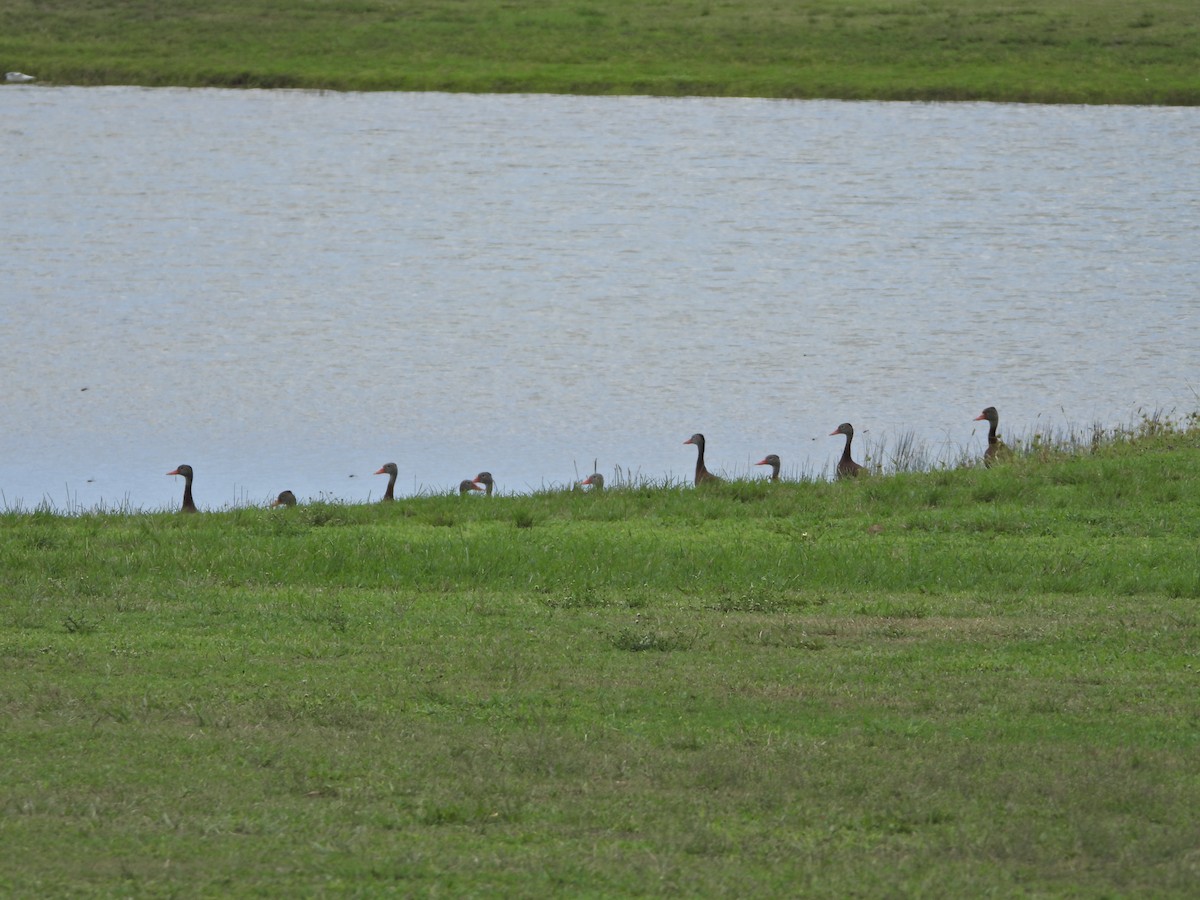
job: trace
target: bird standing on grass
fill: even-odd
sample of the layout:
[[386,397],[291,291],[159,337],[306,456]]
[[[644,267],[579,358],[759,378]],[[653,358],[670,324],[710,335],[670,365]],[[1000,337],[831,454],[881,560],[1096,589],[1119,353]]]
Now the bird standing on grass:
[[387,474],[389,478],[387,486],[381,502],[389,502],[394,500],[394,488],[398,475],[398,466],[393,461],[385,464],[373,474],[379,475],[382,474]]
[[704,483],[719,483],[723,480],[707,470],[704,459],[706,442],[703,434],[697,433],[682,443],[695,445],[698,450],[694,479],[694,484],[698,486]]
[[192,467],[186,464],[181,464],[174,470],[165,474],[172,476],[183,476],[185,479],[185,484],[181,512],[196,512],[198,511],[193,499],[192,490],[193,477],[194,475]]
[[842,455],[835,470],[838,478],[857,477],[865,468],[851,458],[851,445],[854,433],[853,427],[849,422],[840,424],[829,436],[845,435],[846,441]]
[[775,482],[780,481],[780,474],[781,464],[780,457],[775,454],[769,454],[754,465],[767,465],[771,467],[772,473],[769,480]]

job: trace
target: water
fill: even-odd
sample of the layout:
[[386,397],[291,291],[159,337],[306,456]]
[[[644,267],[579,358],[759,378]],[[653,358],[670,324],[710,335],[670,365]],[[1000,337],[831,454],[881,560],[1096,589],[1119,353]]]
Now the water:
[[690,479],[695,450],[682,442],[697,430],[709,437],[709,469],[745,476],[767,452],[783,456],[785,473],[830,471],[842,444],[828,433],[847,419],[869,440],[890,442],[910,430],[935,453],[983,449],[974,417],[988,404],[1000,408],[1002,434],[1074,425],[1131,423],[1138,410],[1200,408],[1200,109],[280,92],[0,87],[5,156],[0,182],[6,234],[0,258],[0,488],[4,505],[175,507],[183,486],[163,474],[184,462],[195,466],[200,507],[264,502],[286,487],[303,498],[377,499],[385,482],[371,473],[388,460],[400,465],[399,493],[448,490],[486,468],[507,493],[561,484],[616,466],[652,479]]

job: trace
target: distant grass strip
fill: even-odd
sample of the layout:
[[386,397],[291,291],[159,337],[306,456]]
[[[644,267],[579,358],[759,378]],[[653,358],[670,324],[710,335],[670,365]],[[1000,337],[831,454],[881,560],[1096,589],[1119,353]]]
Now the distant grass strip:
[[55,83],[384,90],[739,96],[903,100],[957,100],[1194,105],[1200,101],[1200,6],[1191,0],[1053,0],[1011,3],[975,0],[848,0],[688,2],[484,2],[480,0],[431,0],[424,2],[306,0],[197,0],[175,3],[129,0],[100,4],[84,0],[13,0],[0,8],[0,53],[7,65]]
[[0,811],[4,840],[0,885],[11,896],[587,895],[592,896],[1190,896],[1195,889],[1200,828],[1200,516],[1200,432],[1194,417],[1180,424],[1156,420],[1068,448],[1032,438],[1007,465],[949,467],[841,482],[731,482],[704,490],[633,483],[595,494],[568,490],[489,498],[423,497],[372,505],[319,504],[198,514],[0,513]]

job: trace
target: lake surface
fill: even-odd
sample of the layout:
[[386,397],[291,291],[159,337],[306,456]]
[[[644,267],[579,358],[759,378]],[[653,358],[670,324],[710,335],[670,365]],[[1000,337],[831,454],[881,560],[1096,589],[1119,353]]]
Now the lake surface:
[[790,474],[830,472],[842,444],[828,432],[849,420],[867,442],[890,443],[910,431],[936,455],[982,451],[981,408],[999,407],[1002,434],[1133,421],[1139,409],[1200,409],[1200,109],[292,92],[7,86],[0,88],[2,247],[0,251],[0,505],[176,507],[183,485],[163,473],[191,463],[201,508],[265,502],[286,487],[303,498],[377,499],[386,480],[371,474],[388,460],[399,464],[398,492],[443,491],[486,468],[506,493],[566,484],[599,467],[656,479],[690,479],[696,453],[682,442],[697,430],[707,434],[710,470],[761,477],[753,462],[774,451]]

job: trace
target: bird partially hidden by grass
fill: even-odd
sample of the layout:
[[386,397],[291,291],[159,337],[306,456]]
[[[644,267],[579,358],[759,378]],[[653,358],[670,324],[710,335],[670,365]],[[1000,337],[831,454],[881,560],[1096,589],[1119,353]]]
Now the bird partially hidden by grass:
[[388,462],[382,466],[374,473],[375,475],[385,474],[389,476],[387,487],[383,496],[380,502],[390,502],[394,500],[394,489],[398,474],[398,467],[396,463],[392,462]]
[[769,454],[754,465],[766,465],[771,467],[771,474],[769,480],[775,482],[780,481],[780,477],[781,461],[779,456],[775,454]]
[[1013,454],[1011,449],[1000,439],[997,432],[998,426],[998,413],[995,407],[989,405],[973,421],[987,421],[989,425],[988,437],[987,439],[988,445],[984,453],[983,460],[985,467],[990,467],[996,463],[1010,460]]
[[187,464],[181,464],[174,470],[165,474],[172,476],[181,476],[185,478],[185,485],[181,512],[188,512],[193,513],[198,511],[193,499],[192,488],[194,473],[192,467]]
[[483,484],[485,491],[485,495],[491,497],[494,487],[494,480],[492,474],[487,471],[479,473],[472,482],[477,486]]
[[864,470],[864,466],[854,461],[851,457],[851,445],[854,434],[853,426],[847,422],[838,426],[829,436],[833,436],[841,434],[847,438],[842,455],[836,467],[836,472],[839,479],[859,476]]
[[706,443],[704,435],[700,433],[696,433],[690,438],[684,441],[684,444],[692,444],[697,447],[698,453],[694,478],[694,483],[697,487],[703,484],[716,484],[721,483],[722,479],[708,471],[705,465],[705,449]]

